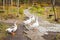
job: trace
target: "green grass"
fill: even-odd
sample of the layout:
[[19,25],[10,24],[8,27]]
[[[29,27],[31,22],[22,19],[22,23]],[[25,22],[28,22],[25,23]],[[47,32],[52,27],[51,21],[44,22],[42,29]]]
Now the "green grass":
[[8,25],[4,23],[0,23],[0,40],[1,40],[7,36],[8,35],[5,30],[7,30],[5,29],[9,26]]

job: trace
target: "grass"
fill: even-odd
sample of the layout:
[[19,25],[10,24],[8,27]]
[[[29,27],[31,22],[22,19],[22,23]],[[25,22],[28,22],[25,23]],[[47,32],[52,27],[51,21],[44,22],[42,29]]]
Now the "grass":
[[5,30],[7,30],[5,29],[9,26],[7,24],[3,23],[0,22],[0,40],[4,40],[2,39],[4,38],[8,35]]

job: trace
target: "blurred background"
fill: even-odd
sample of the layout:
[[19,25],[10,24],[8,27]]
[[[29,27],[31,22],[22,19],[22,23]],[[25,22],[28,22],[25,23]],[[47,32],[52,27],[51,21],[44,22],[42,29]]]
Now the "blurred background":
[[[60,22],[60,0],[0,0],[0,19],[4,20],[7,19],[12,18],[16,18],[17,16],[18,19],[22,19],[23,21],[23,19],[25,15],[23,14],[23,10],[28,7],[32,7],[30,10],[30,12],[38,15],[38,16],[45,17],[43,19],[51,21],[51,22],[56,21]],[[22,18],[21,17],[22,15]]]

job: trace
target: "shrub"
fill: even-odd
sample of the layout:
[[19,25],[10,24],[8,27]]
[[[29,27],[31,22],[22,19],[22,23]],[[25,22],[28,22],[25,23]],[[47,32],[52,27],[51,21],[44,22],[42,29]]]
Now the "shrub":
[[39,6],[38,7],[34,7],[34,5],[30,10],[31,13],[39,13],[36,15],[40,15],[43,14],[44,10],[44,8]]

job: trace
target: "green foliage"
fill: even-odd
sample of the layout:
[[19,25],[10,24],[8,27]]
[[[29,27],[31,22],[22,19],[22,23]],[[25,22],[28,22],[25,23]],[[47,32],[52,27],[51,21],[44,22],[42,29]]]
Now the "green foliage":
[[38,7],[37,11],[39,15],[40,14],[43,14],[44,10],[44,8],[42,7]]
[[10,14],[14,13],[12,14],[16,14],[18,11],[17,7],[10,7],[9,12]]
[[19,12],[19,14],[23,14],[23,11],[24,9],[20,7]]
[[10,9],[10,13],[17,14],[18,14],[19,11],[19,14],[23,14],[23,12],[24,8],[20,7],[18,10],[15,6],[15,8]]
[[36,13],[37,12],[37,8],[33,6],[30,10],[31,13]]
[[43,14],[44,10],[44,8],[39,6],[35,7],[34,5],[30,10],[31,13],[39,13],[36,15],[40,15]]

